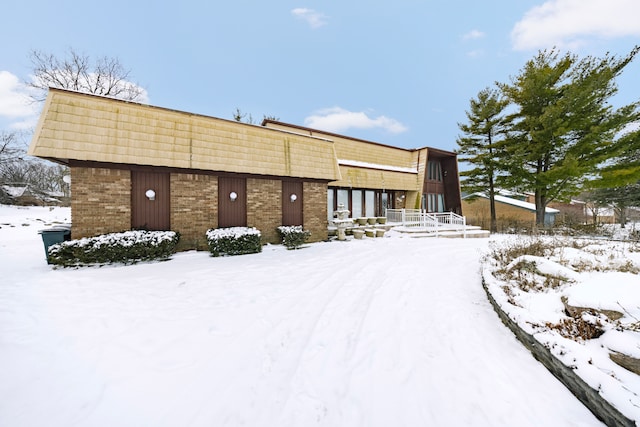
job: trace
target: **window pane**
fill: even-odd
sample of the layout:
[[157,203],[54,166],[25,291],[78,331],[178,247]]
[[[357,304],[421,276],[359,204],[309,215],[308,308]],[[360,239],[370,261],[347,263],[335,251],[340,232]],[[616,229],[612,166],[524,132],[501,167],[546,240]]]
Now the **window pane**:
[[441,165],[439,161],[434,160],[432,161],[428,161],[428,180],[438,181],[442,181],[442,172]]
[[333,219],[334,211],[334,205],[333,201],[334,197],[334,190],[330,188],[328,190],[327,204],[328,208],[327,210],[328,212],[328,219],[331,220]]
[[368,189],[365,193],[365,204],[366,210],[365,215],[368,217],[374,217],[375,215],[375,192]]
[[337,193],[337,201],[338,205],[343,204],[345,209],[349,209],[349,190],[343,189],[339,189]]
[[444,212],[444,194],[438,194],[438,212]]
[[352,190],[352,210],[351,217],[353,218],[362,217],[362,190]]
[[389,204],[389,196],[388,198],[389,193],[385,193],[387,192],[381,194],[382,211],[381,213],[382,215],[386,215],[386,211],[389,207],[388,202]]

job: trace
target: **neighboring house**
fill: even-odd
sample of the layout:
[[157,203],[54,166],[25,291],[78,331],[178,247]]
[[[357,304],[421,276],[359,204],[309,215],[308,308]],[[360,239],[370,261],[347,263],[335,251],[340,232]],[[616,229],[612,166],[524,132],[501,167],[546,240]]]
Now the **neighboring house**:
[[9,204],[21,206],[47,206],[64,205],[65,201],[62,194],[47,192],[43,192],[38,190],[34,190],[30,185],[2,185],[0,188],[0,200]]
[[354,216],[381,216],[386,208],[422,207],[434,211],[461,211],[456,154],[427,148],[408,150],[365,141],[266,119],[260,126],[59,89],[50,89],[28,154],[69,165],[71,174],[72,237],[77,238],[139,228],[160,230],[171,229],[181,233],[181,249],[205,248],[205,231],[211,227],[252,226],[261,230],[265,242],[278,242],[276,227],[280,225],[300,225],[311,231],[311,241],[326,240],[328,221],[339,203],[345,204]]
[[[554,201],[549,203],[549,207],[559,210],[559,214],[555,218],[565,223],[573,223],[584,224],[596,222],[602,224],[612,224],[616,222],[616,216],[613,208],[605,206],[597,206],[591,203],[575,199],[572,199],[568,202],[564,202]],[[526,201],[534,203],[536,196],[532,193],[527,193],[526,197]]]
[[[535,225],[536,219],[536,209],[535,204],[510,197],[499,195],[495,195],[496,217],[497,221],[504,226],[519,225],[531,226]],[[490,208],[489,197],[483,193],[474,193],[476,194],[466,196],[463,200],[463,213],[467,219],[467,223],[473,225],[480,225],[484,227],[488,227],[490,222]],[[555,216],[560,212],[556,209],[547,207],[545,213],[545,225],[549,226],[553,225],[555,221]]]

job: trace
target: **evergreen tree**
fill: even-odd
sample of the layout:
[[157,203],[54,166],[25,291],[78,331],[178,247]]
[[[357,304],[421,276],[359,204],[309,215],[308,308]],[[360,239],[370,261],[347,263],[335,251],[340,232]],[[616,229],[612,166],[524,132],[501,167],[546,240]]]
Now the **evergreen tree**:
[[519,75],[512,79],[512,84],[498,84],[503,93],[516,108],[516,112],[512,115],[513,125],[505,144],[507,155],[505,165],[508,169],[511,187],[535,191],[536,224],[544,224],[545,210],[549,202],[578,193],[587,179],[593,177],[607,160],[619,155],[624,148],[620,143],[615,141],[616,135],[630,123],[638,119],[638,102],[615,109],[607,103],[618,90],[614,80],[632,60],[639,50],[636,46],[629,55],[621,59],[608,55],[601,59],[590,57],[580,60],[569,54],[561,56],[555,51],[543,51],[527,63]]
[[459,147],[460,160],[471,164],[473,168],[460,173],[463,178],[462,186],[464,190],[471,193],[484,192],[488,195],[490,206],[490,232],[497,232],[495,200],[496,180],[500,170],[500,154],[502,138],[507,124],[504,114],[508,101],[503,98],[497,90],[487,88],[479,92],[477,99],[470,99],[470,111],[465,112],[469,122],[465,124],[458,123],[458,127],[465,134],[456,140]]
[[593,200],[600,205],[605,206],[609,206],[613,208],[617,219],[621,225],[625,225],[627,221],[627,209],[630,207],[640,207],[640,182],[627,185],[621,187],[613,188],[602,188],[594,190],[590,195]]

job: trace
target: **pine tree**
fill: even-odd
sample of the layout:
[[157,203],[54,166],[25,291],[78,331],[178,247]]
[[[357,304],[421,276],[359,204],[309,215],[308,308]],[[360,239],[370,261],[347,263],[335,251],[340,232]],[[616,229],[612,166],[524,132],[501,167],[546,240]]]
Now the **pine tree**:
[[630,123],[638,119],[638,103],[630,104],[615,110],[607,103],[618,90],[614,80],[632,60],[638,52],[637,46],[629,55],[621,59],[608,55],[601,59],[590,57],[580,60],[569,54],[561,56],[555,51],[543,51],[527,63],[519,75],[514,78],[511,84],[498,84],[502,91],[517,110],[512,116],[513,126],[505,144],[510,187],[535,191],[536,223],[542,226],[548,202],[578,193],[588,178],[592,178],[606,161],[620,154],[623,147],[616,139],[616,135]]
[[500,146],[507,123],[504,115],[504,111],[509,102],[500,95],[499,91],[486,88],[478,93],[477,99],[470,99],[470,111],[466,112],[469,124],[458,124],[459,129],[465,134],[456,140],[459,147],[460,160],[471,164],[474,168],[464,171],[460,175],[464,178],[462,185],[464,190],[471,193],[484,192],[488,194],[490,206],[490,232],[497,232],[495,200],[496,180],[500,170]]

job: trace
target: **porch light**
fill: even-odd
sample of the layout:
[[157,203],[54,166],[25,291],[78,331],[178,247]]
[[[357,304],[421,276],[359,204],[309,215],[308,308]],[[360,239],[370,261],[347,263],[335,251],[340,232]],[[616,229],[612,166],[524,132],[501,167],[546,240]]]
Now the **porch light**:
[[145,192],[145,196],[151,201],[153,201],[155,200],[155,196],[156,194],[154,190],[150,189],[149,189]]
[[295,194],[291,194],[290,196],[290,200],[292,203],[296,201],[297,199],[297,195]]
[[232,202],[237,200],[238,196],[239,195],[235,192],[231,192],[229,195],[229,197]]

